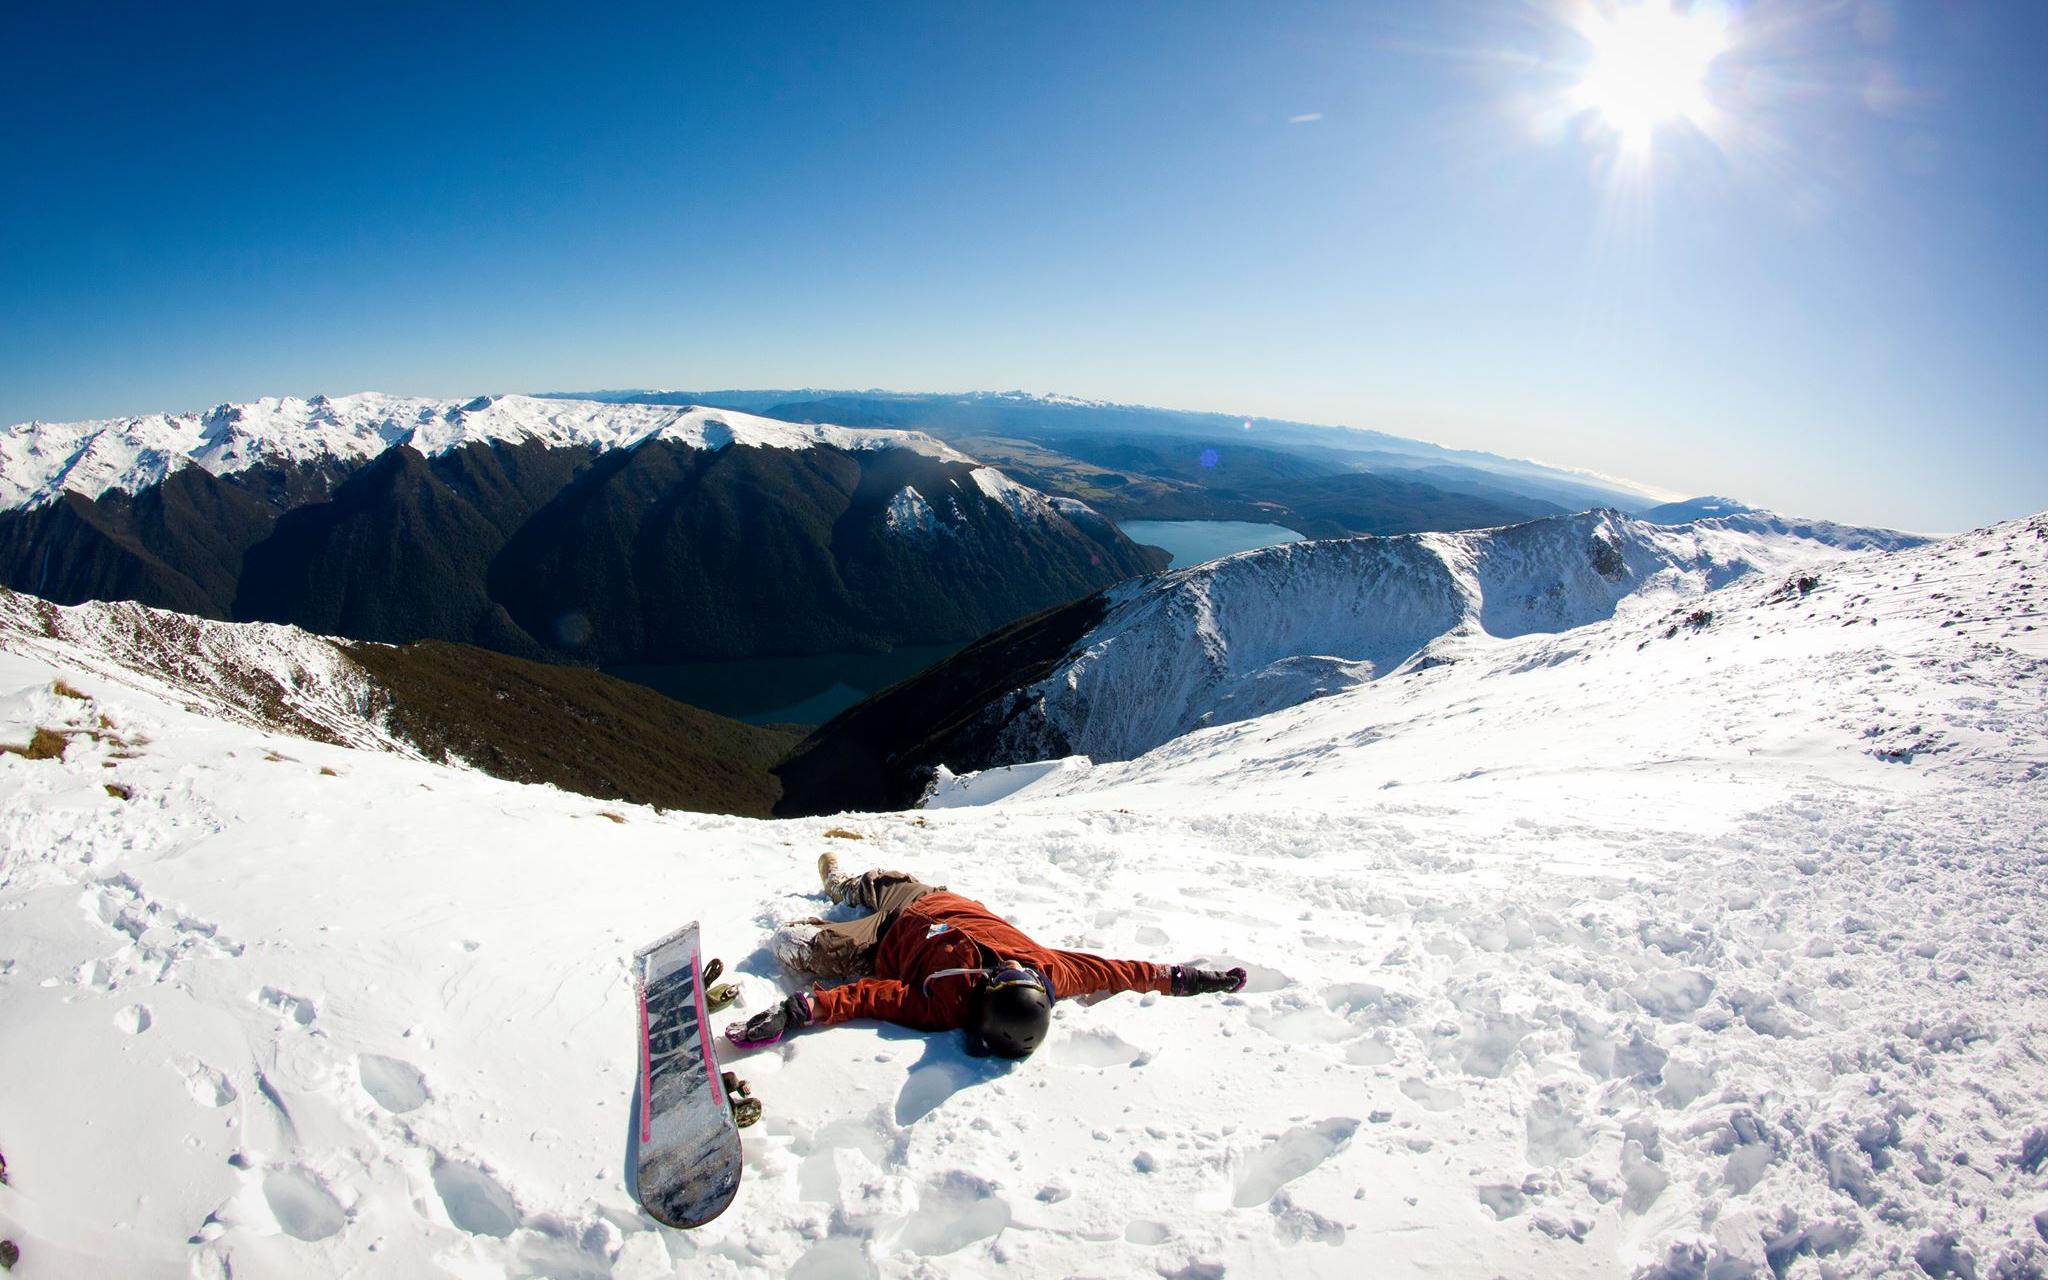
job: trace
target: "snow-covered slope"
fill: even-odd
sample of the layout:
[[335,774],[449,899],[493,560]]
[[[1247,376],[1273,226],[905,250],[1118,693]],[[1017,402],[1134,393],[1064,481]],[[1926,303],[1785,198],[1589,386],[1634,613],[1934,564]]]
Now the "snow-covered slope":
[[381,712],[389,696],[335,641],[294,627],[260,623],[222,623],[124,602],[97,602],[65,607],[0,587],[0,649],[66,669],[113,680],[210,717],[328,743],[419,756],[418,749],[386,727]]
[[698,448],[721,448],[734,443],[758,447],[799,448],[827,445],[850,451],[901,448],[955,461],[971,460],[923,433],[788,423],[721,409],[540,399],[517,395],[482,396],[463,402],[363,393],[336,397],[265,398],[246,404],[223,404],[204,413],[164,414],[71,423],[27,422],[0,430],[0,510],[41,505],[70,490],[95,498],[110,490],[135,493],[189,464],[223,475],[269,462],[365,461],[396,445],[410,445],[428,457],[480,442],[529,443],[611,450],[658,438]]
[[[375,1276],[1695,1276],[2038,1275],[2048,1256],[2048,794],[2047,518],[1912,550],[1785,569],[1569,631],[1477,641],[1458,661],[1182,738],[1131,762],[1045,768],[996,806],[771,824],[603,804],[413,760],[275,735],[186,710],[182,698],[50,653],[0,645],[0,744],[64,743],[60,759],[0,753],[1,1233],[23,1245],[18,1275]],[[849,1024],[731,1060],[767,1104],[734,1208],[698,1232],[664,1231],[635,1210],[625,1183],[635,1020],[627,963],[632,948],[696,917],[758,1010],[783,989],[763,942],[774,922],[820,912],[812,863],[829,846],[851,861],[901,866],[985,899],[1049,943],[1154,959],[1246,963],[1254,979],[1239,997],[1061,1002],[1047,1047],[1017,1065],[964,1057],[955,1038]]]
[[2048,1264],[2048,1022],[2048,516],[1920,548],[1756,576],[1709,595],[1555,635],[1533,634],[1335,697],[1177,739],[1129,763],[1043,762],[945,780],[932,806],[985,805],[1015,830],[1180,816],[1182,882],[1164,919],[1211,911],[1244,920],[1246,942],[1229,945],[1286,975],[1246,1016],[1314,1063],[1366,1063],[1400,1082],[1395,1116],[1423,1114],[1420,1168],[1468,1174],[1487,1218],[1586,1243],[1596,1275],[2039,1275]]
[[1487,641],[1581,626],[1611,615],[1624,599],[1652,609],[1665,597],[1710,591],[1750,572],[1918,543],[1906,535],[1779,519],[1762,513],[1665,528],[1605,510],[1483,531],[1292,543],[1245,552],[1112,590],[1113,607],[1067,661],[998,710],[1007,758],[1036,759],[1051,742],[1098,760],[1131,758],[1199,726],[1242,720],[1376,679],[1411,662],[1450,661]]

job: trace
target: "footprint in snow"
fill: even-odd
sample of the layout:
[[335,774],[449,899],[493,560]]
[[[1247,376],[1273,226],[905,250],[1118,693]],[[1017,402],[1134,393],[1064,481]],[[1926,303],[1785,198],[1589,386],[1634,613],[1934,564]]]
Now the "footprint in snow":
[[1346,1060],[1354,1064],[1369,1066],[1383,1065],[1394,1061],[1398,1055],[1396,1050],[1381,1032],[1375,1032],[1346,1046],[1345,1053]]
[[1399,1086],[1403,1094],[1421,1104],[1428,1110],[1440,1112],[1454,1110],[1462,1103],[1461,1094],[1456,1088],[1434,1084],[1418,1077],[1410,1077],[1403,1080]]
[[266,985],[253,997],[257,1003],[270,1008],[280,1016],[300,1026],[308,1026],[315,1020],[317,1009],[312,1000]]
[[194,1062],[184,1070],[184,1081],[188,1093],[199,1105],[210,1108],[222,1107],[236,1100],[239,1094],[225,1073],[203,1062]]
[[1092,1029],[1075,1032],[1065,1038],[1060,1047],[1057,1060],[1061,1065],[1100,1068],[1143,1065],[1151,1060],[1151,1055],[1106,1029]]
[[1368,1029],[1404,1025],[1413,1019],[1417,1003],[1414,997],[1371,983],[1345,983],[1324,987],[1323,996],[1331,1010],[1345,1017],[1361,1029]]
[[1505,1220],[1519,1216],[1527,1209],[1531,1194],[1539,1188],[1533,1181],[1522,1185],[1498,1183],[1477,1185],[1476,1192],[1478,1199],[1496,1220]]
[[863,1241],[849,1236],[830,1236],[797,1259],[786,1274],[799,1280],[821,1277],[868,1277],[876,1274],[863,1252]]
[[437,1156],[431,1171],[433,1185],[451,1223],[458,1228],[473,1235],[503,1238],[510,1236],[520,1223],[520,1213],[510,1192],[485,1171],[469,1164]]
[[[240,1188],[229,1200],[210,1214],[188,1240],[189,1245],[207,1245],[237,1228],[258,1236],[284,1234],[309,1243],[336,1235],[348,1223],[348,1211],[321,1177],[305,1167],[288,1165],[259,1169],[246,1156],[238,1155],[228,1163],[241,1173]],[[223,1258],[209,1250],[194,1262],[194,1276],[228,1275]]]
[[428,1095],[422,1073],[412,1064],[403,1060],[374,1054],[363,1054],[358,1057],[359,1078],[364,1090],[378,1106],[391,1113],[405,1113],[416,1109],[427,1101]]
[[1318,1003],[1298,992],[1284,993],[1268,1006],[1252,1008],[1246,1016],[1251,1025],[1277,1038],[1294,1043],[1309,1044],[1339,1042],[1356,1036],[1359,1030],[1349,1022],[1329,1012]]
[[90,886],[77,901],[88,916],[117,931],[128,935],[131,940],[139,940],[147,925],[137,908],[142,899],[136,881],[124,872]]
[[1276,1234],[1295,1243],[1321,1243],[1333,1246],[1342,1246],[1348,1233],[1345,1226],[1305,1206],[1295,1204],[1284,1188],[1273,1196],[1269,1208],[1273,1215]]
[[130,1035],[136,1035],[148,1030],[154,1021],[147,1005],[136,1004],[125,1007],[115,1014],[114,1023],[117,1028]]
[[287,1166],[269,1170],[263,1175],[262,1188],[264,1198],[281,1231],[301,1241],[316,1241],[335,1235],[347,1222],[346,1212],[323,1182],[308,1170]]
[[1249,1208],[1268,1202],[1285,1185],[1311,1172],[1347,1146],[1360,1125],[1357,1119],[1345,1117],[1336,1117],[1288,1130],[1252,1154],[1238,1180],[1233,1202],[1237,1208]]
[[964,1170],[953,1169],[937,1177],[922,1190],[915,1213],[910,1217],[897,1241],[898,1246],[929,1257],[954,1253],[976,1242],[996,1235],[1010,1225],[1012,1214],[1009,1204],[999,1193],[997,1185]]

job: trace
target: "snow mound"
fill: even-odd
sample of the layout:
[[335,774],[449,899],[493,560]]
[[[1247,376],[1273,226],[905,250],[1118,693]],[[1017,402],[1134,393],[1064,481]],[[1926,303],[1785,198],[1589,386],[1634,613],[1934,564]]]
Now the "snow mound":
[[40,506],[70,490],[95,499],[109,491],[139,492],[185,466],[198,465],[219,476],[268,463],[361,462],[397,445],[407,445],[430,457],[477,443],[537,443],[609,451],[659,439],[709,450],[734,445],[787,449],[829,446],[851,451],[901,448],[958,462],[973,461],[924,433],[789,423],[723,409],[540,399],[518,395],[482,396],[460,402],[362,392],[338,397],[285,397],[222,405],[202,413],[150,415],[69,423],[26,422],[0,430],[0,510]]
[[988,804],[1022,794],[1042,784],[1054,785],[1092,768],[1092,762],[1082,755],[1061,759],[994,768],[958,775],[941,765],[921,807],[928,809],[953,808]]

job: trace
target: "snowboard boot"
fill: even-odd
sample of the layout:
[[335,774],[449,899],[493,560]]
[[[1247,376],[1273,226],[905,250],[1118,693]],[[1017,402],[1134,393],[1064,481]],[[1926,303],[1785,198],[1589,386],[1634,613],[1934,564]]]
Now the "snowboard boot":
[[819,931],[818,926],[807,923],[791,923],[780,927],[770,939],[770,952],[787,972],[802,976],[814,976],[812,969],[812,944]]
[[705,988],[706,1007],[708,1011],[715,1012],[725,1009],[737,999],[739,991],[735,984],[710,985],[723,973],[722,959],[714,958],[704,965],[701,975],[701,981]]
[[835,854],[829,851],[820,855],[818,861],[818,871],[826,896],[835,903],[843,903],[845,892],[845,877],[840,876],[838,860]]
[[722,1072],[721,1079],[726,1091],[730,1108],[738,1128],[750,1127],[761,1118],[762,1104],[752,1097],[749,1084],[738,1078],[734,1072]]

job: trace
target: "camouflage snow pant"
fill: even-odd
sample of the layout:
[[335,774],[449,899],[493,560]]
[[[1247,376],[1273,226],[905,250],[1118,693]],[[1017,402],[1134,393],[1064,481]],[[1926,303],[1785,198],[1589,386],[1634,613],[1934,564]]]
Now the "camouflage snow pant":
[[872,913],[858,919],[832,923],[798,922],[781,927],[770,943],[778,962],[794,973],[815,978],[861,977],[870,973],[881,938],[904,907],[941,887],[926,884],[901,871],[871,870],[855,876],[838,877],[827,888],[828,895],[844,904],[867,909]]

